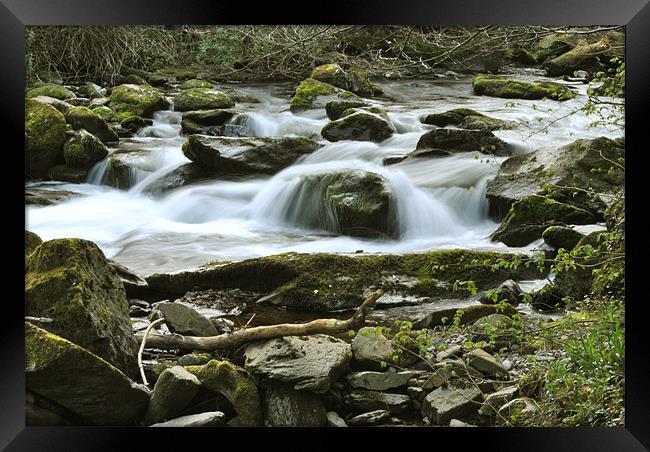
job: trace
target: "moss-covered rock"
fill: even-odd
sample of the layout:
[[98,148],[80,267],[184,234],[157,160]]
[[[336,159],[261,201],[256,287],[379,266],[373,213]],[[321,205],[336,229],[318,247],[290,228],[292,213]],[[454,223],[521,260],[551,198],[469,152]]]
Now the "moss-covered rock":
[[341,67],[341,66],[335,63],[330,63],[321,65],[313,69],[311,73],[310,78],[329,84],[342,89],[348,89],[348,75]]
[[189,79],[191,80],[187,80],[180,84],[179,88],[182,90],[199,88],[200,89],[208,89],[212,88],[212,84],[205,80],[193,79]]
[[94,243],[79,239],[58,239],[43,243],[29,256],[26,264],[25,287],[25,309],[27,315],[51,318],[55,321],[46,326],[49,330],[85,348],[110,362],[130,376],[137,376],[137,343],[134,339],[128,314],[128,304],[123,284],[108,264],[102,252]]
[[567,204],[561,203],[552,199],[537,195],[530,195],[514,203],[511,208],[509,213],[500,226],[490,237],[495,241],[500,241],[509,246],[524,246],[541,237],[543,232],[550,226],[560,223],[569,224],[591,224],[596,222],[595,216],[586,210]]
[[477,130],[491,130],[508,129],[512,128],[516,125],[510,121],[502,120],[484,115],[472,109],[460,108],[447,111],[442,113],[430,114],[422,118],[422,123],[444,127],[450,125],[457,126],[462,129]]
[[472,83],[474,93],[478,95],[484,95],[503,98],[515,98],[533,100],[546,98],[554,100],[563,101],[575,97],[575,93],[566,86],[555,82],[526,82],[514,80],[499,76],[479,74],[474,79]]
[[571,75],[577,70],[584,70],[590,73],[593,73],[607,66],[609,59],[613,56],[607,52],[611,49],[607,38],[604,38],[597,42],[585,45],[578,46],[561,55],[547,61],[542,66],[550,76]]
[[79,96],[84,97],[89,99],[102,98],[104,94],[99,86],[91,82],[87,82],[79,87],[77,92]]
[[186,366],[185,368],[197,377],[203,386],[211,391],[224,395],[234,407],[238,415],[238,425],[245,426],[257,426],[262,424],[263,414],[257,387],[247,371],[227,361],[210,360],[207,364],[200,366]]
[[148,118],[143,118],[139,116],[131,116],[121,121],[120,126],[125,129],[129,130],[134,133],[141,129],[141,128],[153,125],[153,120]]
[[146,278],[149,285],[146,298],[154,300],[183,295],[190,290],[235,288],[273,294],[266,299],[267,303],[311,310],[332,310],[358,307],[363,300],[363,294],[380,286],[390,293],[401,293],[436,300],[471,296],[468,290],[453,285],[455,281],[474,280],[478,287],[486,288],[495,287],[507,279],[529,279],[540,275],[533,269],[528,269],[522,266],[516,270],[494,270],[493,265],[500,259],[511,259],[514,255],[466,250],[446,250],[423,253],[412,253],[400,255],[373,255],[301,254],[291,253],[252,259],[236,262],[209,265],[199,270],[167,274],[155,274]]
[[379,115],[363,110],[358,110],[345,115],[346,109],[344,116],[325,125],[321,131],[321,135],[329,141],[351,140],[380,142],[390,137],[395,131],[394,126],[386,119]]
[[363,97],[369,97],[384,94],[380,87],[370,81],[368,72],[358,67],[351,67],[347,72],[342,69],[340,65],[333,63],[329,63],[313,68],[310,78],[318,81],[323,82],[344,90],[348,90]]
[[25,137],[26,171],[27,179],[44,179],[49,177],[49,170],[58,163],[63,161],[63,147],[66,137],[66,124],[64,116],[52,106],[28,98],[25,105]]
[[84,129],[81,129],[68,139],[64,146],[64,158],[66,165],[70,168],[74,168],[88,170],[92,168],[96,163],[104,159],[108,154],[108,150],[104,144],[96,137]]
[[135,425],[144,415],[149,399],[147,389],[135,383],[114,366],[83,348],[65,339],[26,322],[25,327],[25,357],[26,389],[47,399],[70,411],[90,424],[103,425]]
[[163,194],[176,188],[188,185],[192,183],[207,179],[214,177],[214,173],[205,170],[196,163],[192,162],[182,165],[161,177],[154,180],[150,183],[142,188],[142,193],[149,193],[155,196]]
[[329,84],[321,82],[312,78],[309,78],[302,81],[296,90],[290,102],[290,111],[295,112],[311,109],[324,108],[327,103],[333,100],[344,100],[362,102],[362,100],[352,92],[341,89]]
[[104,142],[115,142],[119,141],[119,138],[102,117],[88,108],[81,106],[70,108],[65,116],[67,121],[75,130],[84,129],[97,137]]
[[27,92],[27,98],[33,98],[39,96],[45,96],[55,98],[61,100],[66,100],[71,99],[77,97],[74,93],[68,89],[62,86],[54,84],[46,84],[32,89]]
[[41,243],[43,243],[42,239],[36,234],[30,231],[25,230],[25,257],[32,253]]
[[93,107],[92,110],[95,114],[99,116],[105,121],[111,121],[113,117],[113,111],[108,107],[104,105],[98,105],[100,106]]
[[[490,213],[497,218],[503,218],[509,211],[512,203],[526,196],[534,194],[544,195],[565,203],[571,204],[592,212],[601,220],[607,204],[605,200],[624,186],[624,169],[625,154],[624,143],[604,137],[591,140],[581,139],[560,148],[546,148],[526,154],[511,157],[503,162],[496,177],[488,183],[486,194],[490,203]],[[575,189],[560,187],[577,187]]]
[[511,53],[510,58],[513,62],[518,63],[525,66],[535,66],[539,63],[534,53],[526,49],[519,47],[513,49]]
[[329,102],[325,105],[326,113],[330,120],[337,120],[343,116],[343,112],[349,109],[363,107],[367,104],[362,100],[334,100]]
[[558,226],[551,226],[543,231],[542,237],[547,244],[556,250],[562,248],[568,251],[573,249],[584,236],[585,235],[568,226],[556,225]]
[[108,106],[114,111],[114,120],[121,121],[130,116],[134,116],[151,117],[154,111],[168,109],[168,102],[160,91],[148,85],[123,84],[114,88],[111,93]]
[[285,137],[281,138],[269,137],[252,137],[248,138],[228,137],[213,137],[205,135],[190,135],[182,147],[183,152],[186,157],[195,162],[207,172],[224,175],[273,174],[290,165],[300,156],[313,152],[319,145],[312,140],[300,137]]
[[65,115],[69,109],[74,106],[65,101],[57,99],[52,97],[44,96],[37,96],[31,99],[44,103],[51,106],[55,108],[60,112]]
[[234,110],[213,109],[211,110],[188,111],[183,113],[181,124],[183,133],[212,135],[217,136],[225,135],[226,129],[225,125],[235,116]]
[[353,67],[348,70],[348,89],[352,92],[363,97],[368,97],[379,96],[383,94],[383,90],[377,85],[370,80],[370,77],[368,72],[358,67]]
[[191,111],[198,110],[221,109],[225,109],[234,107],[235,103],[229,96],[222,92],[203,88],[192,88],[183,90],[174,97],[174,109],[177,111]]
[[434,149],[452,153],[478,151],[487,154],[491,154],[499,156],[510,155],[511,151],[510,145],[496,136],[490,130],[476,130],[454,129],[438,128],[425,133],[420,138],[416,146],[417,151]]

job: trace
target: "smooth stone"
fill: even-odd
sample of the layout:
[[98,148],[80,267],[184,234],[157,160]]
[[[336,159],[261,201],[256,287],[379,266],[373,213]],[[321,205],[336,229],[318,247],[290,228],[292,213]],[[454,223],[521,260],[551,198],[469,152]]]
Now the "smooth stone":
[[361,414],[348,419],[348,425],[352,426],[369,425],[375,425],[383,423],[390,421],[390,415],[389,411],[385,410],[377,410]]
[[198,392],[201,384],[197,377],[180,366],[175,366],[163,371],[158,378],[154,387],[153,393],[147,409],[146,418],[147,423],[157,423],[165,421],[172,418],[180,413],[189,403]]
[[180,417],[166,422],[158,423],[152,425],[149,427],[203,427],[220,426],[225,423],[225,414],[216,410],[215,412],[208,412]]

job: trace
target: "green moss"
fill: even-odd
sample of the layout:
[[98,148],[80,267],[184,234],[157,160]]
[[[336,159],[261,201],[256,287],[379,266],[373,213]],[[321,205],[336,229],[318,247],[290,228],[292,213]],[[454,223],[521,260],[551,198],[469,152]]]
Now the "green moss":
[[43,242],[41,238],[36,234],[31,231],[25,230],[25,258],[30,254]]
[[90,133],[85,130],[81,130],[72,137],[68,139],[64,146],[64,157],[66,164],[69,168],[75,168],[89,170],[95,164],[103,159],[108,155],[108,151],[106,147],[100,140]]
[[296,91],[290,102],[290,107],[291,111],[298,111],[311,108],[315,99],[320,96],[330,96],[336,94],[336,88],[333,86],[311,78],[302,81],[296,90]]
[[182,83],[179,87],[181,90],[190,89],[197,89],[195,88],[204,89],[208,89],[212,88],[212,84],[210,82],[203,80],[194,79],[190,79]]
[[36,88],[32,89],[27,92],[27,97],[31,98],[39,96],[45,96],[52,97],[57,99],[64,100],[70,99],[76,97],[73,92],[62,86],[53,84],[47,84]]
[[69,109],[65,116],[68,122],[75,130],[84,129],[96,136],[103,142],[114,142],[119,141],[119,138],[115,132],[111,129],[103,118],[87,107],[81,106],[77,106]]
[[343,69],[339,65],[334,63],[330,63],[319,66],[313,69],[310,78],[314,79],[319,80],[330,78],[344,73]]
[[533,100],[546,98],[561,101],[567,100],[575,97],[575,93],[565,86],[554,82],[534,82],[534,83],[518,81],[496,76],[491,76],[480,74],[474,78],[472,85],[475,94],[480,95],[485,95],[504,98],[516,98]]
[[200,366],[186,366],[185,368],[199,379],[204,387],[210,390],[224,395],[231,403],[237,412],[239,424],[243,426],[256,426],[261,425],[263,416],[257,387],[247,371],[227,361],[210,360],[207,364]]
[[110,121],[112,119],[113,115],[113,111],[108,107],[104,105],[93,107],[92,111],[106,121]]
[[192,88],[182,90],[174,99],[174,106],[177,111],[187,111],[213,109],[222,109],[234,107],[235,103],[229,96],[224,93],[203,88]]
[[64,116],[52,106],[27,98],[25,106],[26,165],[27,177],[31,179],[48,177],[50,168],[63,160],[63,146],[66,135],[66,122]]
[[160,91],[148,85],[143,85],[123,84],[114,88],[109,99],[109,107],[114,111],[115,115],[114,120],[121,121],[129,116],[134,116],[151,117],[154,111],[167,108],[167,102]]

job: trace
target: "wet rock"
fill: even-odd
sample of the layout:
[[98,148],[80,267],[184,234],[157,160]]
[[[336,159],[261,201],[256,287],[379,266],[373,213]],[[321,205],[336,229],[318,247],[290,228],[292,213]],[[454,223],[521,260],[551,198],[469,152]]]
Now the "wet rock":
[[111,129],[103,118],[85,106],[80,106],[69,109],[66,115],[66,120],[75,130],[84,129],[97,137],[104,143],[115,142],[119,141],[119,138],[115,132]]
[[40,96],[44,96],[53,98],[65,101],[75,98],[76,96],[72,91],[60,85],[54,84],[45,84],[39,87],[35,88],[28,91],[26,97],[28,98],[32,98]]
[[26,389],[52,401],[82,418],[86,422],[99,425],[133,425],[143,416],[149,400],[149,394],[145,387],[135,383],[116,368],[97,356],[63,338],[48,332],[29,323],[25,323],[25,357]]
[[377,410],[361,414],[348,419],[348,424],[351,426],[365,426],[376,425],[390,422],[390,415],[389,411],[385,410]]
[[54,322],[46,326],[48,330],[69,340],[106,360],[131,376],[138,376],[137,357],[138,344],[133,336],[128,313],[128,304],[123,284],[111,269],[101,250],[92,242],[79,239],[58,239],[44,242],[29,257],[26,264],[25,287],[25,303],[26,315],[53,318]]
[[514,123],[507,121],[494,118],[484,115],[472,109],[458,108],[441,113],[429,114],[422,118],[422,123],[444,127],[450,125],[457,126],[462,129],[477,130],[491,130],[508,129],[514,127]]
[[225,425],[225,414],[222,412],[216,411],[214,412],[208,412],[184,416],[169,421],[151,425],[150,427],[211,427]]
[[66,138],[66,124],[64,116],[54,107],[32,99],[27,99],[25,105],[25,133],[26,175],[28,179],[48,179],[50,168],[63,161],[63,148]]
[[211,109],[213,110],[188,111],[183,113],[181,124],[183,133],[215,135],[224,135],[225,130],[223,126],[234,117],[235,112],[230,110]]
[[585,235],[568,226],[561,226],[551,226],[544,230],[542,234],[542,237],[547,244],[556,250],[563,248],[568,251],[572,250],[580,241]]
[[420,371],[413,371],[408,370],[399,372],[375,372],[367,371],[351,373],[346,376],[347,381],[350,386],[354,388],[360,388],[379,391],[406,386],[410,379],[423,375],[426,372]]
[[512,280],[506,280],[498,286],[492,294],[492,296],[484,291],[479,296],[478,301],[483,304],[497,304],[504,300],[509,304],[516,307],[521,301],[522,290],[516,282]]
[[505,378],[508,374],[507,370],[502,366],[504,365],[494,357],[480,348],[477,348],[464,355],[464,357],[468,365],[480,371],[484,375],[493,378]]
[[70,136],[64,145],[63,152],[65,162],[67,167],[72,168],[88,170],[92,168],[96,163],[104,159],[108,154],[108,150],[104,144],[97,137],[83,129],[82,129]]
[[474,93],[478,95],[484,95],[503,98],[515,98],[533,100],[546,98],[561,101],[570,99],[575,97],[575,93],[566,86],[555,82],[526,82],[509,79],[505,77],[480,74],[474,78],[472,84]]
[[537,195],[530,195],[514,203],[510,211],[499,227],[491,236],[493,241],[500,241],[509,246],[524,246],[542,237],[542,233],[550,226],[560,223],[581,225],[594,223],[598,220],[592,213],[572,205],[559,202],[552,199]]
[[358,100],[335,100],[328,102],[325,106],[327,116],[331,120],[336,120],[340,119],[345,111],[351,108],[357,108],[366,106],[366,102],[360,99]]
[[297,112],[310,109],[324,108],[328,102],[335,100],[353,100],[361,103],[362,100],[352,92],[341,89],[327,83],[321,82],[312,78],[308,78],[300,83],[290,101],[290,111]]
[[380,142],[390,137],[395,131],[395,129],[388,119],[378,114],[363,110],[358,110],[351,114],[344,116],[325,125],[321,131],[321,135],[328,140],[334,142],[344,140],[369,141]]
[[44,188],[25,188],[25,205],[35,205],[44,206],[57,204],[63,200],[79,196],[79,194],[71,191],[63,190],[55,190]]
[[265,392],[263,399],[263,404],[265,408],[266,420],[271,426],[292,427],[324,426],[327,422],[326,410],[319,396],[309,391],[298,391],[289,385],[273,383],[267,386]]
[[187,370],[195,375],[206,389],[224,395],[237,411],[237,424],[244,426],[254,426],[261,425],[263,419],[260,399],[257,388],[253,380],[245,370],[227,361],[210,360],[207,364],[200,366],[186,366]]
[[466,418],[476,413],[481,405],[482,398],[482,394],[480,390],[474,387],[462,388],[455,388],[447,386],[438,388],[425,397],[422,407],[422,415],[428,417],[434,424],[441,425],[447,425],[453,418],[461,419]]
[[225,109],[234,107],[235,103],[229,96],[222,92],[214,90],[202,88],[192,88],[183,90],[174,97],[174,109],[177,111],[191,111],[200,110]]
[[[503,162],[496,177],[487,184],[486,194],[490,204],[490,214],[500,219],[507,215],[513,203],[530,195],[545,195],[561,202],[571,204],[589,211],[602,218],[606,205],[607,195],[616,192],[624,183],[624,170],[610,162],[624,162],[625,154],[624,145],[608,138],[601,137],[591,140],[581,139],[560,148],[545,148],[526,154],[511,157]],[[557,188],[565,186],[575,187],[579,190]],[[590,194],[587,189],[593,189],[596,193]]]
[[427,150],[433,149],[452,153],[478,151],[483,153],[504,156],[511,155],[510,147],[506,142],[496,137],[490,130],[474,130],[454,129],[438,128],[430,131],[421,136],[416,146],[416,151]]
[[350,345],[341,340],[325,335],[315,335],[311,336],[285,337],[248,345],[244,352],[246,369],[259,376],[269,380],[291,384],[297,390],[307,390],[317,393],[324,393],[328,391],[332,383],[338,379],[345,371],[352,356]]
[[[405,367],[413,363],[416,358],[409,354],[401,353],[397,353],[398,349],[381,333],[372,327],[364,327],[359,330],[352,342],[351,348],[354,359],[353,363],[355,368],[361,369],[378,370],[376,371],[385,370],[385,365],[382,367],[382,362],[389,364],[395,363],[401,367]],[[398,356],[398,362],[393,361],[393,356]]]
[[337,413],[332,411],[328,411],[326,414],[327,421],[327,425],[331,427],[347,427],[346,423]]
[[84,169],[76,168],[72,168],[66,165],[56,165],[50,169],[49,174],[49,178],[53,180],[71,183],[82,183],[86,181],[88,174],[88,170]]
[[501,407],[512,400],[519,392],[519,388],[516,386],[509,386],[486,396],[483,406],[478,411],[480,415],[489,416],[494,416]]
[[113,89],[110,96],[108,105],[114,111],[116,120],[120,122],[130,116],[151,117],[155,111],[167,109],[169,105],[167,101],[160,91],[153,87],[148,85],[122,84]]
[[153,125],[153,120],[148,118],[143,118],[139,116],[130,116],[123,120],[120,124],[121,127],[134,133],[138,132],[142,128]]
[[174,189],[214,177],[212,172],[206,170],[196,163],[192,162],[180,166],[161,177],[152,181],[142,188],[143,193],[149,193],[155,195],[161,195]]
[[391,414],[396,414],[405,412],[411,409],[411,398],[407,395],[381,392],[364,390],[354,390],[345,396],[345,403],[352,411],[359,412],[366,412],[380,410],[386,410]]
[[204,135],[190,135],[182,147],[184,155],[199,165],[203,170],[223,175],[273,174],[294,163],[298,157],[313,152],[319,145],[310,139],[297,137],[285,137],[281,138],[263,137],[238,138],[232,137],[212,137]]
[[219,334],[215,327],[207,318],[188,306],[177,302],[171,303],[167,302],[163,302],[156,305],[165,319],[165,322],[171,332],[183,335],[204,337],[211,336],[215,336]]
[[396,155],[392,156],[393,155],[385,157],[382,161],[382,166],[387,166],[399,163],[405,160],[408,156],[406,155]]
[[173,418],[179,414],[190,402],[198,392],[201,385],[197,377],[180,366],[175,366],[163,371],[160,375],[155,384],[152,395],[147,408],[146,417],[146,422],[150,424],[162,422]]
[[36,234],[30,231],[25,230],[25,257],[32,253],[39,245],[43,243],[42,239]]

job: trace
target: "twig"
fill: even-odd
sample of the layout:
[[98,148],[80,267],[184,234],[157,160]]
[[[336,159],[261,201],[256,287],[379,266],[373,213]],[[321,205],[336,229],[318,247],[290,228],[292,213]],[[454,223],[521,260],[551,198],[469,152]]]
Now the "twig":
[[144,386],[148,386],[148,382],[144,370],[142,360],[142,355],[144,351],[147,337],[151,329],[156,325],[166,320],[164,318],[160,318],[150,323],[146,330],[145,330],[139,350],[138,355],[138,365]]

